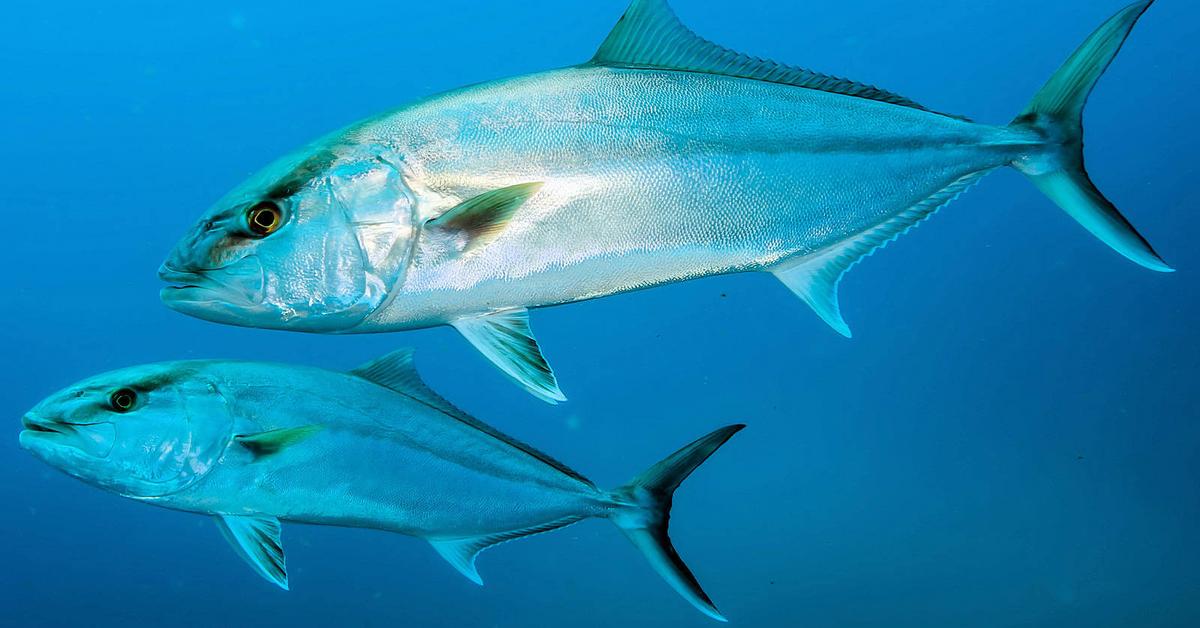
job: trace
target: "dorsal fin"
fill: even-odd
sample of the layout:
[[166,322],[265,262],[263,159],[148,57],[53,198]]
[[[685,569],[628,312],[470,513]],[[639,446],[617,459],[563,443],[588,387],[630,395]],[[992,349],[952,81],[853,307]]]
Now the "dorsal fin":
[[871,86],[742,54],[711,42],[696,34],[680,21],[666,0],[633,0],[632,4],[590,62],[596,65],[631,68],[672,70],[715,74],[778,83],[894,104],[924,111],[930,110],[902,96]]
[[469,417],[465,413],[432,389],[422,380],[414,365],[414,350],[405,347],[354,369],[350,373],[361,378],[393,390],[451,416],[458,418]]
[[526,453],[553,467],[559,471],[585,484],[593,485],[588,479],[552,457],[523,442],[509,436],[473,417],[455,406],[427,385],[421,378],[414,365],[414,350],[405,348],[394,352],[352,370],[350,374],[392,390],[470,426],[475,429]]

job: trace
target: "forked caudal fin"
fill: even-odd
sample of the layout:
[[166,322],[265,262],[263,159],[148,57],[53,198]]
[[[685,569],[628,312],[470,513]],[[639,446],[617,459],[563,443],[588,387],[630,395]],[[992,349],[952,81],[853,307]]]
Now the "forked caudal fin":
[[[1051,149],[1016,160],[1012,165],[1031,178],[1035,185],[1076,220],[1117,252],[1152,271],[1168,272],[1172,270],[1113,204],[1106,199],[1090,180],[1084,167],[1082,113],[1089,95],[1153,0],[1142,0],[1123,9],[1099,28],[1056,73],[1011,126],[1035,133]],[[850,268],[924,220],[968,189],[990,171],[981,171],[966,175],[914,206],[884,222],[828,248],[798,259],[788,260],[770,270],[790,289],[807,303],[835,330],[848,337],[852,334],[841,313],[837,293],[839,281]]]
[[626,508],[617,511],[609,517],[645,556],[655,570],[686,600],[709,617],[723,622],[727,620],[718,610],[674,548],[668,535],[670,512],[674,492],[689,475],[735,434],[743,429],[745,425],[733,425],[718,430],[688,445],[656,464],[625,486],[613,492],[617,501],[628,504]]
[[[743,429],[745,425],[732,425],[718,430],[686,446],[655,465],[627,485],[609,493],[612,509],[607,516],[646,557],[656,572],[661,576],[684,598],[707,616],[720,621],[726,621],[674,549],[668,535],[670,512],[674,492],[689,475],[735,434]],[[475,566],[477,555],[487,548],[509,541],[569,526],[591,515],[578,514],[568,516],[532,527],[479,536],[428,539],[433,548],[457,570],[475,584],[484,584]]]
[[1123,9],[1097,29],[1052,77],[1036,96],[1026,110],[1013,122],[1013,126],[1032,129],[1061,146],[1061,150],[1049,157],[1041,156],[1016,162],[1015,166],[1031,178],[1037,187],[1090,232],[1116,251],[1146,268],[1161,272],[1172,272],[1172,268],[1165,263],[1148,242],[1090,180],[1084,165],[1082,116],[1087,100],[1099,79],[1111,64],[1138,21],[1155,0],[1142,0]]

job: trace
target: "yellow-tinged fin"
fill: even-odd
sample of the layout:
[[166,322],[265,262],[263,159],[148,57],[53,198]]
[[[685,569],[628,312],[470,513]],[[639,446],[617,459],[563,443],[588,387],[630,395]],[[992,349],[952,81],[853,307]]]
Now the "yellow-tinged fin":
[[593,65],[642,69],[659,69],[714,74],[776,83],[873,100],[925,111],[930,110],[903,96],[872,86],[739,53],[700,37],[680,21],[666,0],[634,0],[591,61]]
[[235,436],[234,440],[253,454],[258,459],[275,454],[286,448],[309,438],[325,428],[320,425],[309,425],[298,427],[281,429],[258,433]]
[[427,223],[428,228],[441,230],[456,235],[462,239],[464,252],[473,250],[486,245],[499,237],[518,208],[542,188],[543,182],[530,182],[511,186],[483,193],[462,203]]

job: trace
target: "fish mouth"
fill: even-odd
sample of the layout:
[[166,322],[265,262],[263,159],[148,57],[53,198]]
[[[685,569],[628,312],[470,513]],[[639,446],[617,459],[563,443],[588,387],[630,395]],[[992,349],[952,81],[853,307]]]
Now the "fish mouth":
[[214,291],[224,287],[203,273],[179,270],[164,264],[160,268],[158,274],[159,278],[170,285],[162,289],[162,296],[164,300],[173,300],[177,298],[186,298],[202,294],[206,291]]
[[160,297],[168,306],[178,310],[182,307],[212,305],[255,306],[262,302],[264,279],[262,265],[253,258],[246,258],[234,266],[198,271],[182,270],[163,263],[158,272],[159,278],[170,285],[160,290]]
[[19,445],[24,449],[45,458],[48,453],[66,447],[70,448],[72,433],[71,427],[30,415],[25,415],[22,419],[22,429],[18,436]]
[[22,426],[25,431],[44,434],[57,434],[68,435],[76,432],[77,428],[99,426],[107,422],[77,422],[43,419],[30,415],[25,415],[22,419]]
[[52,452],[76,452],[76,455],[85,455],[97,458],[104,458],[110,453],[115,443],[115,433],[113,425],[107,422],[74,422],[41,418],[34,415],[25,415],[22,419],[23,430],[19,433],[19,443],[23,448],[40,455],[48,455]]
[[57,422],[39,420],[27,415],[22,418],[22,426],[25,431],[42,434],[64,434],[67,426],[55,423]]

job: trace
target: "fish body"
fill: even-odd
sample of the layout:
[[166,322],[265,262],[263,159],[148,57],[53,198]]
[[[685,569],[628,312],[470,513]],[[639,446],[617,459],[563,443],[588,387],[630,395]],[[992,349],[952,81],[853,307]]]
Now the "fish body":
[[484,312],[556,305],[711,275],[768,270],[783,262],[820,252],[889,220],[963,178],[1004,166],[1024,154],[1039,155],[1053,148],[1026,129],[981,125],[917,109],[783,84],[688,72],[589,66],[501,81],[438,97],[355,129],[337,141],[393,146],[387,160],[400,166],[416,205],[433,217],[485,192],[533,181],[543,185],[509,221],[503,233],[479,252],[466,255],[439,255],[443,243],[432,238],[417,243],[415,262],[395,285],[396,297],[348,332],[377,332],[445,324]]
[[474,564],[477,553],[493,545],[596,517],[613,521],[681,595],[710,617],[723,618],[670,545],[667,530],[671,495],[686,476],[743,426],[726,427],[686,447],[625,486],[612,491],[601,490],[577,472],[463,413],[423,384],[412,367],[411,353],[403,350],[348,373],[276,364],[218,361],[165,363],[131,368],[91,378],[47,398],[24,417],[20,444],[46,462],[80,479],[126,497],[172,509],[213,516],[234,547],[260,575],[285,588],[289,587],[281,537],[281,521],[383,530],[425,539],[463,575],[482,585]]
[[983,176],[1003,166],[1017,169],[1078,222],[1122,255],[1154,271],[1172,270],[1090,180],[1083,166],[1082,107],[1151,1],[1141,0],[1117,13],[1084,42],[1013,122],[996,127],[942,114],[885,90],[739,54],[702,39],[679,22],[665,0],[636,0],[591,61],[579,66],[488,83],[439,95],[339,131],[270,166],[219,201],[163,264],[164,302],[184,313],[227,324],[319,333],[374,333],[451,324],[500,369],[546,402],[566,400],[529,326],[528,311],[707,276],[770,271],[837,331],[851,335],[838,304],[837,285],[851,267],[955,199]]
[[530,528],[570,517],[601,517],[620,505],[606,492],[500,436],[352,374],[284,365],[253,363],[217,363],[207,371],[224,382],[220,387],[237,417],[238,434],[280,433],[313,427],[320,431],[257,461],[254,451],[232,448],[201,484],[156,500],[163,505],[186,510],[207,509],[214,514],[268,513],[284,521],[379,529],[425,538],[480,536]]

